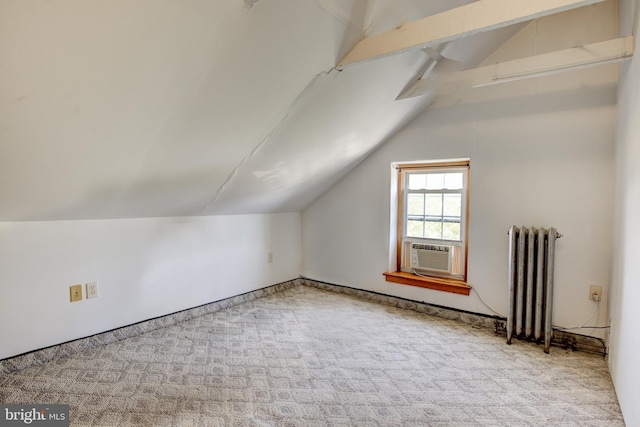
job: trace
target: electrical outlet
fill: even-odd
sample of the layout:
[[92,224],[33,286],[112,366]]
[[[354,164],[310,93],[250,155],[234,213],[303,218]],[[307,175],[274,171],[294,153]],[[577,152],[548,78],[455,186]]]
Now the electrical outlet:
[[98,282],[94,281],[86,283],[86,297],[87,299],[94,298],[98,297]]
[[269,251],[267,257],[267,262],[269,263],[273,263],[273,252],[271,251]]
[[82,287],[81,283],[76,285],[70,286],[70,301],[73,302],[81,301],[82,299]]
[[602,297],[602,286],[596,285],[590,285],[589,298],[590,300],[595,301],[600,301]]

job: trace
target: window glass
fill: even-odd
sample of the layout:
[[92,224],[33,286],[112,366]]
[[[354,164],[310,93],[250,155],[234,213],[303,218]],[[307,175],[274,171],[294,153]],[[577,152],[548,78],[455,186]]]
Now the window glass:
[[425,174],[409,174],[409,183],[408,188],[411,190],[417,190],[426,188],[426,179],[427,175]]
[[424,215],[424,208],[425,208],[424,204],[425,194],[417,194],[413,193],[408,195],[407,206],[408,214],[411,215],[420,215],[420,216]]
[[444,188],[444,180],[445,174],[441,173],[432,173],[427,175],[426,176],[426,189],[431,190],[438,190]]
[[455,217],[459,219],[461,215],[462,203],[462,198],[461,194],[457,193],[458,194],[444,194],[444,210],[443,215],[447,217]]
[[430,216],[438,216],[438,217],[442,216],[443,209],[443,205],[442,194],[426,194],[426,214]]
[[440,239],[442,238],[442,223],[438,221],[438,222],[433,221],[425,222],[425,238]]
[[449,189],[462,189],[463,187],[463,174],[461,173],[448,173],[446,174],[445,175],[445,179],[444,188]]
[[453,240],[460,240],[460,223],[444,223],[443,226],[443,237],[444,239]]
[[406,231],[407,237],[416,237],[420,238],[424,237],[424,222],[420,221],[408,220],[407,223],[407,229]]

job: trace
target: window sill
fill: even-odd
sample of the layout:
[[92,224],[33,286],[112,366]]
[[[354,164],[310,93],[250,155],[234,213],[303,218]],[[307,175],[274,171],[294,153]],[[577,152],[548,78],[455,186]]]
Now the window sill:
[[424,277],[409,273],[403,272],[386,272],[382,274],[385,276],[387,282],[391,282],[436,290],[464,295],[469,295],[471,288],[463,281],[451,279],[431,277]]

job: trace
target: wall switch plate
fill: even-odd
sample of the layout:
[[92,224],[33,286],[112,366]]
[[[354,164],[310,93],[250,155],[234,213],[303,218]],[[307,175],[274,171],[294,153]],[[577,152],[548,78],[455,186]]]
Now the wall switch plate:
[[82,287],[81,283],[76,285],[70,286],[70,301],[73,302],[81,301],[82,299]]
[[590,285],[589,298],[590,300],[595,301],[600,301],[602,298],[602,286],[596,285]]
[[94,298],[98,297],[98,282],[96,281],[92,281],[94,282],[90,282],[86,283],[86,297],[87,299]]

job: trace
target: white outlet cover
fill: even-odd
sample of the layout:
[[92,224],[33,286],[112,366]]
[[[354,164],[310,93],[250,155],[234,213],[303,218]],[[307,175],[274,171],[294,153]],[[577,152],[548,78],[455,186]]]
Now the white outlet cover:
[[94,298],[98,297],[98,282],[93,281],[95,282],[90,282],[86,283],[86,297],[87,299]]

